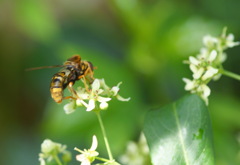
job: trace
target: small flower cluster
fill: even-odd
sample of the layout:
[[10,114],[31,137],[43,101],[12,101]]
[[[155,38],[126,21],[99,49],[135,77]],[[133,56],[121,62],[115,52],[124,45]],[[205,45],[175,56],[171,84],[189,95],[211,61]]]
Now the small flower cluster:
[[[104,80],[105,79],[95,79],[93,83],[90,85],[90,89],[81,87],[78,88],[76,92],[77,94],[77,100],[73,100],[69,103],[64,106],[64,111],[65,109],[66,114],[70,114],[70,113],[74,112],[77,106],[82,106],[86,107],[86,111],[91,111],[94,109],[101,109],[103,110],[108,108],[108,102],[114,97],[118,99],[120,101],[129,101],[130,99],[131,98],[124,99],[126,98],[121,97],[118,93],[120,89],[119,87],[121,83],[121,82],[111,88],[108,86],[106,84]],[[86,102],[87,100],[88,102],[88,103]]]
[[[70,152],[66,150],[66,145],[63,145],[59,143],[54,142],[49,139],[45,139],[41,145],[41,154],[40,152],[39,157],[40,165],[45,165],[50,163],[54,161],[58,164],[62,161],[65,163],[70,162],[71,160],[71,154]],[[59,156],[60,154],[62,159],[59,159]]]
[[226,53],[223,52],[228,48],[231,48],[237,45],[239,45],[239,42],[234,42],[234,38],[233,34],[230,34],[226,35],[226,27],[223,31],[222,35],[218,38],[208,35],[203,38],[203,42],[204,46],[200,51],[200,52],[196,57],[190,56],[188,61],[183,61],[188,64],[189,64],[190,70],[191,70],[193,74],[192,73],[193,80],[188,79],[183,77],[183,81],[187,84],[185,86],[185,90],[192,92],[190,93],[194,93],[198,94],[205,102],[207,106],[208,104],[208,98],[211,92],[210,88],[207,85],[212,79],[215,80],[219,79],[221,76],[221,70],[223,69],[222,64],[226,59],[227,58]]
[[77,155],[76,158],[77,161],[81,162],[81,165],[90,165],[95,159],[99,154],[97,151],[94,151],[97,149],[98,143],[96,136],[94,134],[93,138],[91,148],[87,150],[88,149],[84,149],[84,151],[81,150],[77,148],[73,148],[77,151],[81,153],[82,154]]
[[131,141],[128,143],[126,153],[120,157],[120,162],[122,162],[124,164],[138,165],[142,165],[151,164],[150,161],[149,150],[146,139],[143,133],[141,133],[138,143]]

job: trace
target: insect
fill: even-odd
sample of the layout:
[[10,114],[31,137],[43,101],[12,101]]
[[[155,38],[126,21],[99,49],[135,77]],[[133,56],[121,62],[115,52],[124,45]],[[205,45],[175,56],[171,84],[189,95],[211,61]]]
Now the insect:
[[[93,73],[94,68],[91,62],[87,61],[82,61],[80,56],[79,55],[75,55],[65,61],[63,65],[47,66],[34,68],[28,69],[26,70],[33,70],[45,68],[63,67],[59,72],[53,75],[50,85],[50,90],[51,96],[55,102],[60,103],[61,103],[63,99],[77,99],[77,94],[73,87],[74,83],[78,80],[83,79],[84,84],[86,89],[88,90],[87,85],[87,81],[90,85],[94,80]],[[74,95],[65,97],[63,96],[63,92],[66,87],[68,87],[69,91]]]

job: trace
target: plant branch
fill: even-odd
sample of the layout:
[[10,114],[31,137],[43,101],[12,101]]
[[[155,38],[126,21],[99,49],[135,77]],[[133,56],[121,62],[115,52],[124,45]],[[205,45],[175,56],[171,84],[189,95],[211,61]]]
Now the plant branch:
[[62,164],[58,156],[56,155],[53,156],[58,165],[62,165]]
[[113,158],[110,148],[106,133],[105,128],[103,124],[102,119],[100,115],[100,114],[99,110],[97,113],[96,111],[96,114],[98,118],[99,122],[102,132],[104,140],[108,154],[110,160],[113,160]]
[[240,81],[240,75],[234,73],[223,69],[219,72],[222,73],[224,75],[232,78]]

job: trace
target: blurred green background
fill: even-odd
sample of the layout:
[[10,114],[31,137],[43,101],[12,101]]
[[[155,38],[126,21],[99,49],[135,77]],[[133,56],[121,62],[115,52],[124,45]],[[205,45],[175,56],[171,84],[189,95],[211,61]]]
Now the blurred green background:
[[[0,0],[0,35],[1,71],[0,128],[0,164],[6,165],[38,165],[38,154],[40,150],[40,145],[45,138],[68,145],[68,149],[75,155],[74,147],[85,148],[90,147],[92,135],[97,134],[99,141],[99,151],[102,156],[107,156],[105,150],[96,116],[92,113],[88,113],[79,107],[75,113],[68,115],[64,115],[63,106],[69,101],[65,101],[61,104],[57,104],[50,98],[49,86],[52,75],[58,72],[59,68],[47,69],[25,72],[24,69],[34,67],[62,64],[65,60],[75,54],[80,54],[82,59],[91,61],[97,68],[95,72],[95,78],[104,78],[110,87],[122,81],[120,94],[124,97],[132,97],[130,102],[111,101],[108,110],[102,113],[115,159],[125,151],[127,141],[137,139],[142,128],[145,113],[150,110],[167,104],[186,94],[182,77],[192,77],[188,67],[181,62],[189,57],[188,56],[197,54],[202,45],[202,37],[207,34],[220,35],[224,26],[228,26],[228,31],[234,34],[239,42],[240,30],[240,0],[234,0],[114,0],[43,0],[39,1],[25,0]],[[216,165],[236,165],[240,163],[240,82],[226,77],[222,77],[219,82],[212,82],[210,86],[212,90],[209,109],[213,125]],[[240,46],[227,51],[228,59],[223,66],[228,70],[240,74],[239,66],[240,60]],[[80,163],[73,160],[72,165]],[[74,86],[81,85],[80,81]]]

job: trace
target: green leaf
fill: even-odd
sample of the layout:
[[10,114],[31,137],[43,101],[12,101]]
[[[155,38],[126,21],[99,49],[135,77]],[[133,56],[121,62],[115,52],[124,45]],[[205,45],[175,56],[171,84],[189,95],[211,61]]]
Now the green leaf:
[[150,150],[151,157],[153,165],[176,165],[200,165],[205,164],[210,165],[214,164],[212,133],[211,123],[209,113],[207,108],[205,104],[198,96],[194,95],[187,95],[179,100],[163,108],[154,111],[148,112],[144,125],[144,131]]

